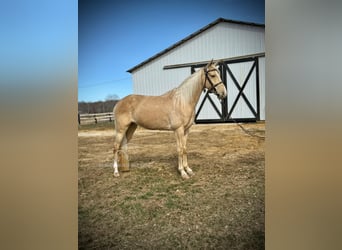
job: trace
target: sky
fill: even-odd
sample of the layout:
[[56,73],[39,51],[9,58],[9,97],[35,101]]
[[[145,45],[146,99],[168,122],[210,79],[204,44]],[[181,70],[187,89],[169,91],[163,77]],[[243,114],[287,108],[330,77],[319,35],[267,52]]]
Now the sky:
[[111,96],[121,98],[133,93],[133,85],[131,74],[126,71],[133,67],[202,28],[220,17],[235,20],[265,24],[265,0],[200,0],[194,1],[162,0],[129,0],[123,1],[111,0],[78,0],[78,101],[92,102],[105,100]]

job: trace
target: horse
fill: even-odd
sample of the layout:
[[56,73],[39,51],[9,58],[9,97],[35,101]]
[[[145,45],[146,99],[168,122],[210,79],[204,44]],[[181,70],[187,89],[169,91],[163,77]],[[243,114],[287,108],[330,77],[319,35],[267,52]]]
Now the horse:
[[227,93],[225,86],[220,77],[220,73],[217,66],[218,62],[212,60],[209,64],[194,73],[187,78],[177,87],[159,96],[129,95],[124,98],[117,103],[113,110],[115,122],[114,157],[114,163],[113,165],[115,178],[119,176],[118,165],[118,153],[121,151],[127,152],[127,145],[132,137],[138,125],[146,129],[157,130],[165,130],[174,131],[176,139],[178,156],[178,170],[183,179],[187,179],[194,174],[192,169],[188,166],[186,144],[189,131],[194,122],[195,114],[195,108],[202,92],[206,89],[211,93],[214,93],[221,100],[226,97]]

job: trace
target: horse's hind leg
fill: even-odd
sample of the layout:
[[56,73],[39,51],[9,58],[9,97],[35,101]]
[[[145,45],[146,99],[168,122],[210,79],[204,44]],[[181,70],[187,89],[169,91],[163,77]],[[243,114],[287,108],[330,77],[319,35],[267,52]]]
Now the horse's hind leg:
[[138,126],[134,123],[133,123],[131,124],[130,124],[124,136],[123,137],[121,144],[121,150],[119,150],[118,160],[119,168],[120,170],[125,172],[128,171],[129,171],[129,159],[127,149],[127,145],[133,136],[134,133],[137,127]]
[[113,149],[114,157],[114,162],[113,166],[114,170],[114,176],[117,177],[119,176],[118,165],[119,155],[119,151],[122,150],[126,155],[127,153],[127,144],[130,140],[132,137],[134,132],[137,127],[137,125],[133,123],[129,125],[122,128],[119,124],[116,124],[116,133],[114,141],[114,151]]
[[131,140],[135,131],[137,127],[137,124],[133,123],[132,122],[126,132],[126,135],[127,143]]
[[114,170],[114,176],[117,177],[119,176],[118,167],[118,155],[120,148],[121,150],[121,145],[123,138],[125,134],[125,131],[123,132],[117,130],[116,133],[114,141],[114,151],[113,149],[114,157],[114,162],[113,166]]

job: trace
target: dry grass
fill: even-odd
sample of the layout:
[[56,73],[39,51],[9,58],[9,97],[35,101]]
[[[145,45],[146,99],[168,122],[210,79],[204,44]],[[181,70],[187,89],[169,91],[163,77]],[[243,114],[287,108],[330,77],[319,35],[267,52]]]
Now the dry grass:
[[[131,171],[124,173],[118,178],[113,178],[112,160],[113,128],[89,129],[79,129],[79,249],[86,249],[264,249],[264,140],[246,135],[235,125],[222,124],[224,125],[195,125],[191,130],[188,141],[188,154],[189,164],[196,175],[189,180],[182,180],[176,169],[177,161],[175,141],[173,133],[138,129],[129,146]],[[244,126],[249,130],[263,134],[265,124],[245,124]]]

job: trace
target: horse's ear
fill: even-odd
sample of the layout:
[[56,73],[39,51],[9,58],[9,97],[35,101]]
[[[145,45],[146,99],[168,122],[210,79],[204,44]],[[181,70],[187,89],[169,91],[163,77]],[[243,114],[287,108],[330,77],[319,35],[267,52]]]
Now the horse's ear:
[[219,65],[222,61],[223,60],[217,60],[214,64],[215,67]]
[[213,59],[206,65],[206,69],[207,68],[214,63]]

